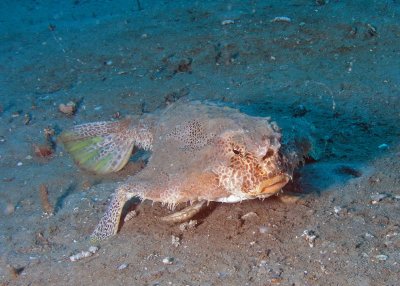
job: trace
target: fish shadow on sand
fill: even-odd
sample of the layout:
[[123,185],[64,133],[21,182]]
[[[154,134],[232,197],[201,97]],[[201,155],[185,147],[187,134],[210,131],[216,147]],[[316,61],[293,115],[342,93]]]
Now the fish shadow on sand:
[[57,198],[55,205],[54,212],[55,214],[63,208],[64,202],[66,198],[74,192],[77,188],[77,184],[75,183],[71,183],[65,190],[61,195],[61,196]]

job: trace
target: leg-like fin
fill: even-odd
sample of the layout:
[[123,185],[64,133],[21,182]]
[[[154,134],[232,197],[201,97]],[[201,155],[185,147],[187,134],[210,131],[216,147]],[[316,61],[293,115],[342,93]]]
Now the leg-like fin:
[[201,201],[197,203],[189,206],[180,211],[179,211],[167,216],[161,217],[161,220],[172,223],[179,223],[187,221],[200,212],[205,202],[206,201]]
[[116,234],[118,230],[119,224],[121,217],[122,211],[125,204],[129,198],[126,190],[123,186],[118,189],[114,195],[112,200],[108,207],[106,212],[95,229],[91,236],[91,241],[94,243],[108,238]]
[[73,127],[72,129],[61,134],[60,139],[64,145],[66,150],[70,153],[77,164],[84,169],[100,174],[104,174],[118,171],[124,167],[130,158],[134,144],[134,139],[129,128],[130,124],[130,119],[117,122],[98,122],[80,125]]

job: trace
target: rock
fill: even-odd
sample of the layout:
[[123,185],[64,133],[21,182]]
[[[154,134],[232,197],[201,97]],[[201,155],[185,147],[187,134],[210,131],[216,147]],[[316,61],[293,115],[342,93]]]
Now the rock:
[[88,250],[89,251],[81,251],[81,252],[76,254],[69,257],[70,259],[70,261],[75,262],[81,260],[81,259],[93,256],[99,249],[98,247],[94,246],[90,246]]
[[304,230],[302,235],[308,243],[311,248],[314,247],[315,243],[315,239],[319,236],[316,235],[315,231],[311,230]]
[[179,229],[182,231],[184,231],[189,230],[195,228],[197,224],[197,220],[190,220],[189,222],[185,222],[179,225]]
[[234,20],[227,19],[229,20],[223,20],[221,23],[221,25],[225,25],[234,24],[235,23]]
[[59,111],[65,114],[70,116],[74,114],[76,111],[77,106],[75,102],[71,101],[66,104],[60,104],[59,107]]
[[280,17],[276,17],[269,22],[282,22],[291,23],[291,18],[290,18],[286,16],[278,16]]
[[119,270],[123,270],[127,268],[128,266],[128,264],[124,263],[120,265],[120,267],[119,265],[117,269]]
[[242,220],[246,220],[256,218],[259,216],[254,212],[249,212],[242,216],[241,217]]
[[381,201],[388,196],[385,194],[375,194],[370,196],[372,200],[371,202],[372,204],[376,204]]
[[173,264],[174,260],[174,258],[172,257],[165,257],[162,261],[163,263],[169,265]]
[[375,258],[380,261],[386,261],[388,258],[388,256],[386,255],[379,254],[381,255],[376,255]]
[[171,238],[171,242],[173,246],[177,247],[181,244],[180,239],[180,237],[172,235]]

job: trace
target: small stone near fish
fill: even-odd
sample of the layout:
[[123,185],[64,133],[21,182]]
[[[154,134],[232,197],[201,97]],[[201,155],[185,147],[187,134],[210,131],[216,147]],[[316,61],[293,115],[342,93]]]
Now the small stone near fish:
[[302,235],[308,243],[311,248],[314,247],[315,243],[315,238],[316,240],[317,236],[315,232],[316,231],[310,230],[304,230]]
[[280,17],[276,17],[269,22],[282,22],[291,23],[292,20],[290,20],[292,19],[286,16],[278,16]]
[[227,19],[229,20],[224,20],[220,23],[223,25],[227,25],[236,23],[234,21],[234,20]]
[[245,215],[241,216],[241,219],[244,220],[250,219],[258,217],[258,215],[254,212],[251,212],[247,213]]
[[376,204],[381,201],[388,196],[385,194],[374,194],[376,195],[371,195],[371,199],[372,199],[371,203],[374,204]]
[[30,123],[31,119],[31,115],[27,113],[24,115],[24,120],[23,121],[25,125],[28,125]]
[[5,208],[4,210],[4,214],[6,215],[10,215],[14,213],[15,209],[15,206],[13,204],[9,203],[8,203]]
[[335,214],[339,214],[342,210],[343,209],[339,206],[334,206],[334,210]]
[[190,220],[189,222],[185,222],[179,225],[179,229],[182,231],[184,231],[189,230],[195,228],[197,224],[197,220]]
[[123,270],[127,268],[128,266],[128,264],[124,263],[120,265],[120,267],[119,265],[117,269],[119,270]]
[[181,244],[180,239],[180,237],[172,235],[171,238],[171,242],[173,246],[177,247]]
[[76,107],[77,109],[76,103],[72,101],[71,101],[66,104],[60,104],[59,107],[59,111],[63,113],[64,114],[71,116],[72,115],[76,112]]
[[370,233],[366,233],[365,236],[367,238],[375,238],[373,237],[375,236]]
[[49,144],[46,144],[42,145],[33,145],[33,149],[34,153],[37,157],[44,158],[50,157],[53,153],[53,151],[52,146],[48,145]]
[[89,251],[81,251],[81,252],[76,254],[69,257],[70,259],[70,261],[75,262],[80,260],[84,258],[90,257],[97,252],[99,248],[95,246],[90,246],[88,250]]
[[81,252],[76,254],[69,257],[70,259],[70,261],[75,262],[80,260],[84,258],[92,256],[93,254],[88,251],[83,251]]
[[88,250],[90,252],[93,254],[94,254],[100,249],[98,247],[94,246],[90,246]]
[[173,264],[174,260],[174,258],[172,257],[165,257],[162,261],[163,263],[169,265]]
[[384,255],[380,254],[382,255],[377,255],[374,257],[380,261],[385,261],[389,258],[388,257],[387,255]]
[[379,145],[378,148],[382,150],[384,150],[389,149],[389,145],[384,143],[384,144]]

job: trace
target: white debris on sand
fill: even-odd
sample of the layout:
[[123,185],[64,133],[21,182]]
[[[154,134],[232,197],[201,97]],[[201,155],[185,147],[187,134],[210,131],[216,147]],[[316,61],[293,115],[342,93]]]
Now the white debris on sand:
[[223,20],[221,23],[221,25],[225,25],[234,24],[235,23],[234,20],[226,19],[228,20]]
[[172,235],[171,238],[171,242],[173,246],[177,247],[181,244],[180,239],[181,241],[180,237]]
[[81,251],[81,252],[76,254],[69,257],[70,259],[70,261],[75,262],[80,260],[84,258],[90,257],[96,253],[99,249],[98,247],[94,246],[90,246],[88,250],[89,251]]
[[128,266],[128,264],[126,263],[124,263],[120,265],[117,269],[118,270],[123,270],[127,268]]
[[373,204],[376,204],[381,201],[388,196],[385,194],[380,193],[378,194],[371,195],[371,201],[372,199],[371,203]]
[[169,265],[173,264],[174,260],[174,258],[172,257],[165,257],[162,261],[163,263]]
[[290,20],[292,19],[286,16],[280,16],[278,17],[273,18],[270,22],[280,22],[291,23],[292,20]]
[[389,149],[389,145],[385,143],[382,144],[377,147],[382,150],[384,150]]
[[387,255],[381,255],[383,254],[379,255],[376,255],[375,258],[380,261],[385,261],[389,258],[388,257]]
[[315,240],[317,237],[317,236],[315,232],[316,231],[310,230],[304,230],[302,235],[308,243],[311,248],[315,246]]
[[343,209],[339,206],[334,206],[334,210],[335,214],[339,214],[342,210]]
[[258,217],[257,213],[253,212],[249,212],[244,215],[240,217],[242,218],[240,219],[244,220],[256,218]]
[[179,229],[182,231],[184,231],[189,230],[195,228],[197,224],[197,220],[190,220],[189,222],[185,222],[179,225]]

